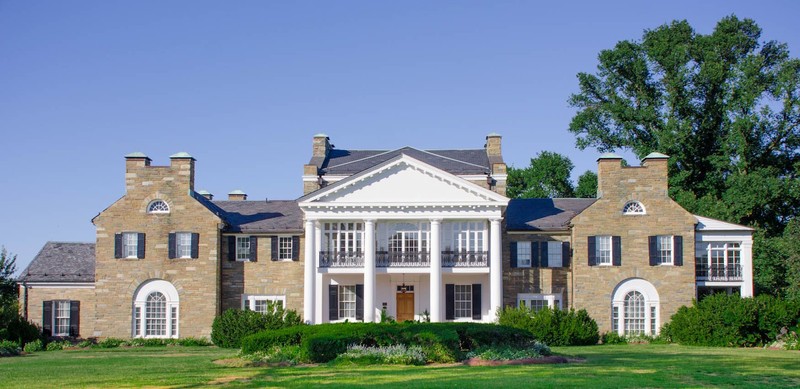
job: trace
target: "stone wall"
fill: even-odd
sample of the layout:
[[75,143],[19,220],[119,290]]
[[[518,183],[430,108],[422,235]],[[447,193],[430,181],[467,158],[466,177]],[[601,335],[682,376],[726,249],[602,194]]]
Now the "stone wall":
[[503,306],[516,306],[518,293],[540,293],[544,294],[557,293],[562,293],[562,308],[567,310],[570,306],[570,292],[572,285],[570,268],[566,267],[553,268],[547,267],[511,268],[511,242],[525,241],[542,243],[550,241],[568,242],[570,238],[569,232],[566,231],[554,234],[539,234],[535,233],[525,234],[510,234],[506,233],[503,237]]
[[58,300],[75,300],[80,301],[80,315],[79,334],[80,338],[85,338],[92,337],[94,333],[95,313],[95,291],[93,287],[54,287],[29,286],[20,290],[20,307],[23,308],[25,293],[27,293],[28,315],[28,320],[42,327],[43,305],[43,301]]

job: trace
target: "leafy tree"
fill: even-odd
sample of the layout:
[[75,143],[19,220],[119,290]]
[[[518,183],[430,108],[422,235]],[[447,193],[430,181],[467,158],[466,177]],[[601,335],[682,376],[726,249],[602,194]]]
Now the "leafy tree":
[[574,197],[574,189],[569,177],[574,166],[568,157],[553,152],[543,151],[531,160],[530,166],[522,169],[510,168],[508,173],[507,184],[507,195],[512,198],[541,198]]
[[8,253],[5,247],[1,247],[0,250],[0,302],[16,301],[18,291],[17,290],[17,286],[13,275],[16,270],[16,256]]
[[780,242],[771,240],[780,238],[788,222],[796,217],[800,208],[800,152],[800,60],[790,57],[788,46],[774,41],[760,42],[761,30],[753,20],[731,16],[721,19],[711,34],[699,34],[685,21],[676,21],[645,32],[641,41],[620,41],[614,48],[600,52],[597,74],[578,74],[580,91],[570,97],[569,103],[578,110],[569,127],[580,148],[594,147],[600,151],[629,149],[641,158],[654,151],[670,154],[670,195],[689,211],[756,227],[759,231],[754,249],[757,276],[770,279],[756,279],[757,290],[776,291],[774,281],[784,278],[785,263],[780,263]]
[[587,170],[585,173],[579,176],[577,185],[575,189],[575,196],[581,198],[595,198],[597,193],[597,174],[591,171]]

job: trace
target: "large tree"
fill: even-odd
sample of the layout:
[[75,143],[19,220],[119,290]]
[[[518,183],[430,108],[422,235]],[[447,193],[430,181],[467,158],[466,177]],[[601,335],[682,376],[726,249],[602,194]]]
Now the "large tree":
[[[698,33],[685,21],[676,21],[645,32],[640,41],[622,40],[612,49],[601,51],[596,74],[582,73],[578,75],[580,91],[570,97],[569,103],[578,110],[568,129],[576,135],[579,148],[593,147],[602,152],[628,148],[640,158],[655,150],[670,155],[670,195],[690,211],[758,228],[756,255],[762,255],[759,249],[781,246],[768,244],[767,240],[782,236],[785,226],[797,216],[800,209],[800,153],[800,60],[790,57],[788,46],[774,41],[761,42],[761,30],[753,20],[730,16],[719,21],[713,32],[707,35]],[[775,258],[786,255],[785,251],[768,258],[756,257],[756,263],[783,261]],[[770,287],[757,280],[757,287],[763,291]]]
[[511,167],[508,172],[507,195],[512,198],[551,198],[580,197],[595,197],[597,181],[596,175],[589,171],[580,176],[577,190],[573,185],[570,178],[574,165],[568,157],[555,152],[543,151],[532,158],[528,167],[519,169]]
[[17,286],[13,275],[16,270],[16,255],[8,253],[5,247],[0,247],[0,304],[5,303],[8,301],[16,301],[17,295]]

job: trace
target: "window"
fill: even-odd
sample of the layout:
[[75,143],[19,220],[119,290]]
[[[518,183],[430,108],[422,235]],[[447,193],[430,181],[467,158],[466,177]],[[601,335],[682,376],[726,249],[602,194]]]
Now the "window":
[[657,326],[656,315],[657,315],[656,308],[655,306],[650,306],[650,333],[652,334],[656,334],[657,330]]
[[324,223],[324,229],[322,237],[322,241],[323,251],[346,253],[361,253],[363,250],[363,223]]
[[698,272],[698,276],[701,274],[705,277],[712,280],[730,280],[741,279],[742,275],[741,262],[741,246],[739,242],[713,242],[704,244],[698,243],[696,248]]
[[619,333],[619,307],[617,306],[613,306],[612,309],[612,331],[616,333]]
[[164,280],[152,280],[144,283],[139,287],[134,299],[132,318],[132,333],[133,337],[158,338],[178,338],[179,316],[179,304],[177,291],[172,284]]
[[251,259],[251,255],[250,251],[251,245],[250,236],[236,236],[236,261],[247,261]]
[[531,267],[531,256],[532,255],[531,248],[531,242],[517,242],[517,267]]
[[472,285],[455,285],[455,318],[472,318]]
[[612,265],[612,236],[596,236],[596,260],[598,265]]
[[278,260],[293,260],[293,237],[289,236],[283,237],[279,237],[279,253]]
[[156,214],[165,213],[169,213],[170,210],[168,204],[162,200],[154,200],[148,205],[147,209],[147,213]]
[[547,246],[547,267],[563,267],[563,248],[562,250],[563,242],[546,242]]
[[167,333],[167,318],[166,299],[162,293],[154,292],[147,296],[147,300],[145,306],[145,336],[165,337]]
[[192,258],[192,233],[186,232],[177,232],[176,235],[176,250],[178,258]]
[[138,258],[138,236],[139,234],[131,232],[126,232],[122,234],[123,246],[122,245],[123,258]]
[[631,291],[626,296],[624,302],[624,335],[637,335],[645,333],[645,300],[643,295],[637,291]]
[[78,336],[79,311],[80,301],[60,300],[43,301],[42,329],[44,333],[48,335],[61,337],[66,336]]
[[526,293],[524,294],[518,294],[517,303],[519,307],[527,307],[536,312],[537,312],[545,308],[556,309],[561,309],[561,294],[532,294]]
[[242,295],[243,309],[250,310],[261,313],[267,313],[271,307],[278,308],[276,307],[285,308],[285,296],[279,295]]
[[623,215],[641,215],[646,213],[644,206],[640,202],[636,201],[627,202],[623,208]]
[[673,264],[673,236],[656,236],[656,247],[658,264],[664,265],[669,264],[669,265]]
[[461,251],[482,252],[487,251],[486,236],[487,238],[487,227],[485,221],[467,221],[463,222],[448,222],[442,224],[442,246],[444,251]]
[[356,319],[356,285],[339,285],[338,297],[339,299],[339,319]]
[[69,336],[70,318],[70,301],[54,301],[54,311],[53,336]]

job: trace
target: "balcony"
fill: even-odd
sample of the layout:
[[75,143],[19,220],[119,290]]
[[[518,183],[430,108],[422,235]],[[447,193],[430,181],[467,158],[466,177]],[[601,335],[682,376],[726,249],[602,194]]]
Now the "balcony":
[[442,251],[442,267],[450,268],[473,267],[488,267],[488,251]]
[[709,265],[705,263],[696,263],[696,279],[704,281],[742,281],[743,279],[741,264],[717,265]]
[[341,252],[321,251],[319,254],[319,268],[358,268],[364,266],[364,256],[362,252],[348,251]]
[[426,267],[430,266],[430,254],[427,252],[414,251],[400,252],[377,251],[376,254],[376,267],[382,268],[389,267]]

